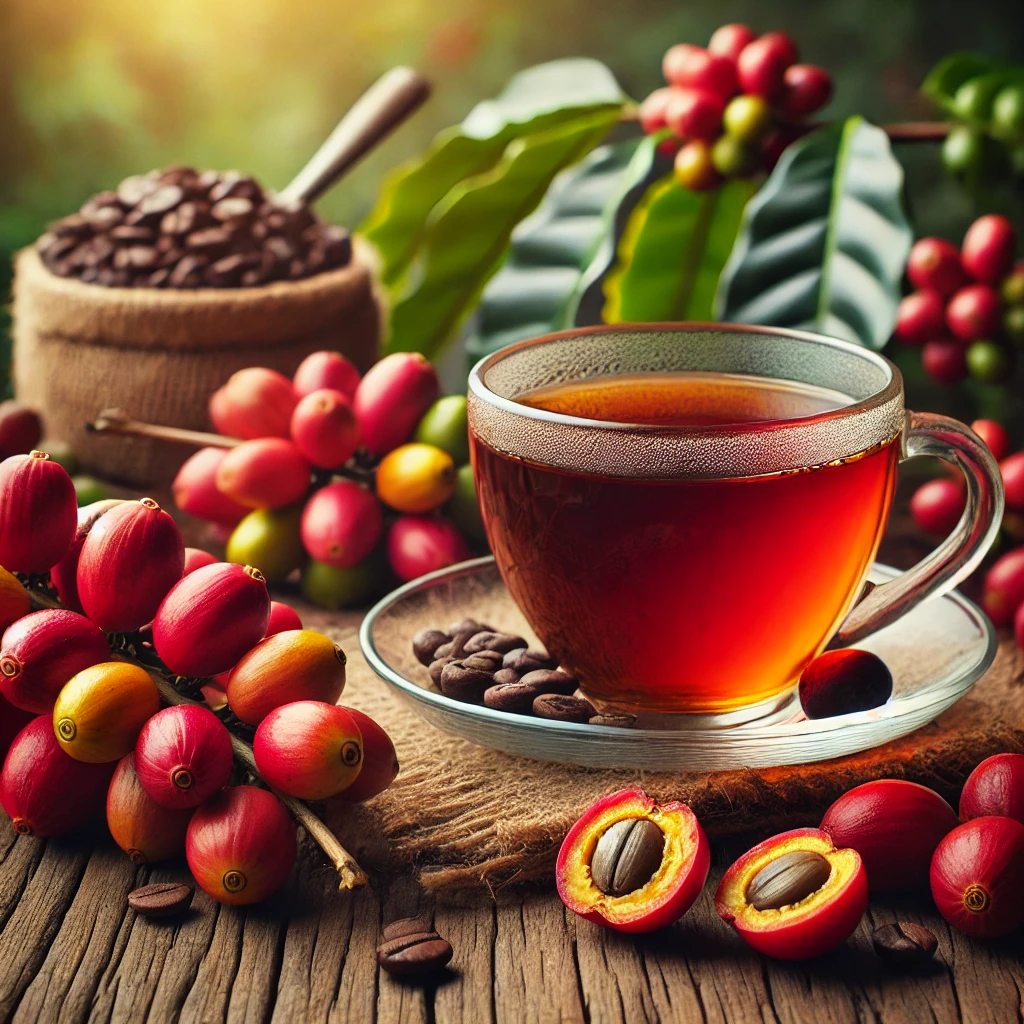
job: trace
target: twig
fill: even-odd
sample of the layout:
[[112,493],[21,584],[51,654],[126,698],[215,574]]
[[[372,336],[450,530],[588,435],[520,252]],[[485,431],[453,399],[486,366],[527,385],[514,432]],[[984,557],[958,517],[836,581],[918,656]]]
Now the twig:
[[231,448],[236,447],[243,443],[242,439],[215,434],[147,423],[130,418],[124,411],[116,409],[108,409],[100,413],[96,420],[86,425],[88,432],[143,437],[206,447]]
[[[341,890],[349,890],[366,884],[369,878],[358,863],[308,805],[271,787],[271,791],[318,845],[339,874]],[[165,702],[170,705],[199,705],[202,703],[186,696],[177,689],[171,680],[173,676],[170,672],[145,663],[136,658],[132,660],[148,672]],[[230,734],[234,756],[249,772],[258,777],[258,771],[251,746],[236,735]],[[32,600],[37,606],[47,608],[62,608],[60,602],[41,592],[31,591]],[[125,651],[117,651],[120,657],[129,658]]]

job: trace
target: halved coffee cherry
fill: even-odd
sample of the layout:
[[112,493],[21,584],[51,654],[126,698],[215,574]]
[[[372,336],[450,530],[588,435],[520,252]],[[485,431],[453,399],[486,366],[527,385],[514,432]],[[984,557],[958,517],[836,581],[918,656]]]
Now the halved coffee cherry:
[[571,829],[561,847],[556,866],[557,889],[564,904],[576,914],[607,927],[626,932],[646,932],[671,924],[686,912],[702,890],[711,862],[708,841],[694,813],[684,804],[676,802],[659,805],[636,786],[604,797],[591,806]]
[[782,959],[802,959],[826,953],[844,941],[855,929],[868,905],[868,879],[859,854],[853,849],[837,849],[823,831],[806,828],[786,832],[766,840],[743,855],[726,872],[716,894],[716,907],[722,919],[733,925],[746,942],[761,953]]

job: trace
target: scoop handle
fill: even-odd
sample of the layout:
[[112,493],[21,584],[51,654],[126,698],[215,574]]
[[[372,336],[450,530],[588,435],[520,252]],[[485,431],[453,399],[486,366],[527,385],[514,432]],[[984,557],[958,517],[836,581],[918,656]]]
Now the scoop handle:
[[279,196],[287,202],[304,201],[311,202],[329,188],[367,153],[425,102],[431,91],[430,83],[420,74],[410,67],[396,67],[387,72],[370,87],[344,116],[318,150]]

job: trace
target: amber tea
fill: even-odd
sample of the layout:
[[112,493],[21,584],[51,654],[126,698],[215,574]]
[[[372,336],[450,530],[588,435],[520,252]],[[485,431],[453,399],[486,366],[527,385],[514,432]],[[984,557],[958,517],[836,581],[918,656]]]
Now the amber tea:
[[[900,447],[894,438],[834,462],[764,475],[666,479],[599,475],[548,466],[494,449],[473,435],[473,454],[478,491],[491,545],[511,593],[551,652],[579,676],[589,697],[615,704],[662,711],[718,712],[766,701],[789,687],[828,640],[854,602],[877,549],[892,498]],[[656,428],[719,427],[755,444],[757,432],[773,430],[785,421],[823,417],[854,402],[844,394],[804,384],[737,374],[676,372],[600,376],[533,390],[515,398],[521,405],[583,419]]]

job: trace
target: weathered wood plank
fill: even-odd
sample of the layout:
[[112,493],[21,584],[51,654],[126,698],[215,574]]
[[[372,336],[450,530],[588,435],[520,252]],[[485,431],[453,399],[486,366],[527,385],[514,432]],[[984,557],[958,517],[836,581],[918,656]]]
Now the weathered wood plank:
[[110,843],[99,844],[89,861],[72,903],[60,923],[59,930],[32,982],[26,990],[14,1018],[14,1022],[56,1021],[62,1019],[83,1020],[88,1016],[96,990],[110,957],[127,912],[126,895],[135,887],[136,869],[130,860]]
[[434,1019],[445,1024],[496,1024],[496,1011],[494,991],[496,971],[508,968],[495,962],[495,947],[497,935],[496,907],[491,903],[482,901],[463,906],[438,902],[434,916],[435,929],[452,944],[454,951],[450,978],[436,990],[434,1002]]

